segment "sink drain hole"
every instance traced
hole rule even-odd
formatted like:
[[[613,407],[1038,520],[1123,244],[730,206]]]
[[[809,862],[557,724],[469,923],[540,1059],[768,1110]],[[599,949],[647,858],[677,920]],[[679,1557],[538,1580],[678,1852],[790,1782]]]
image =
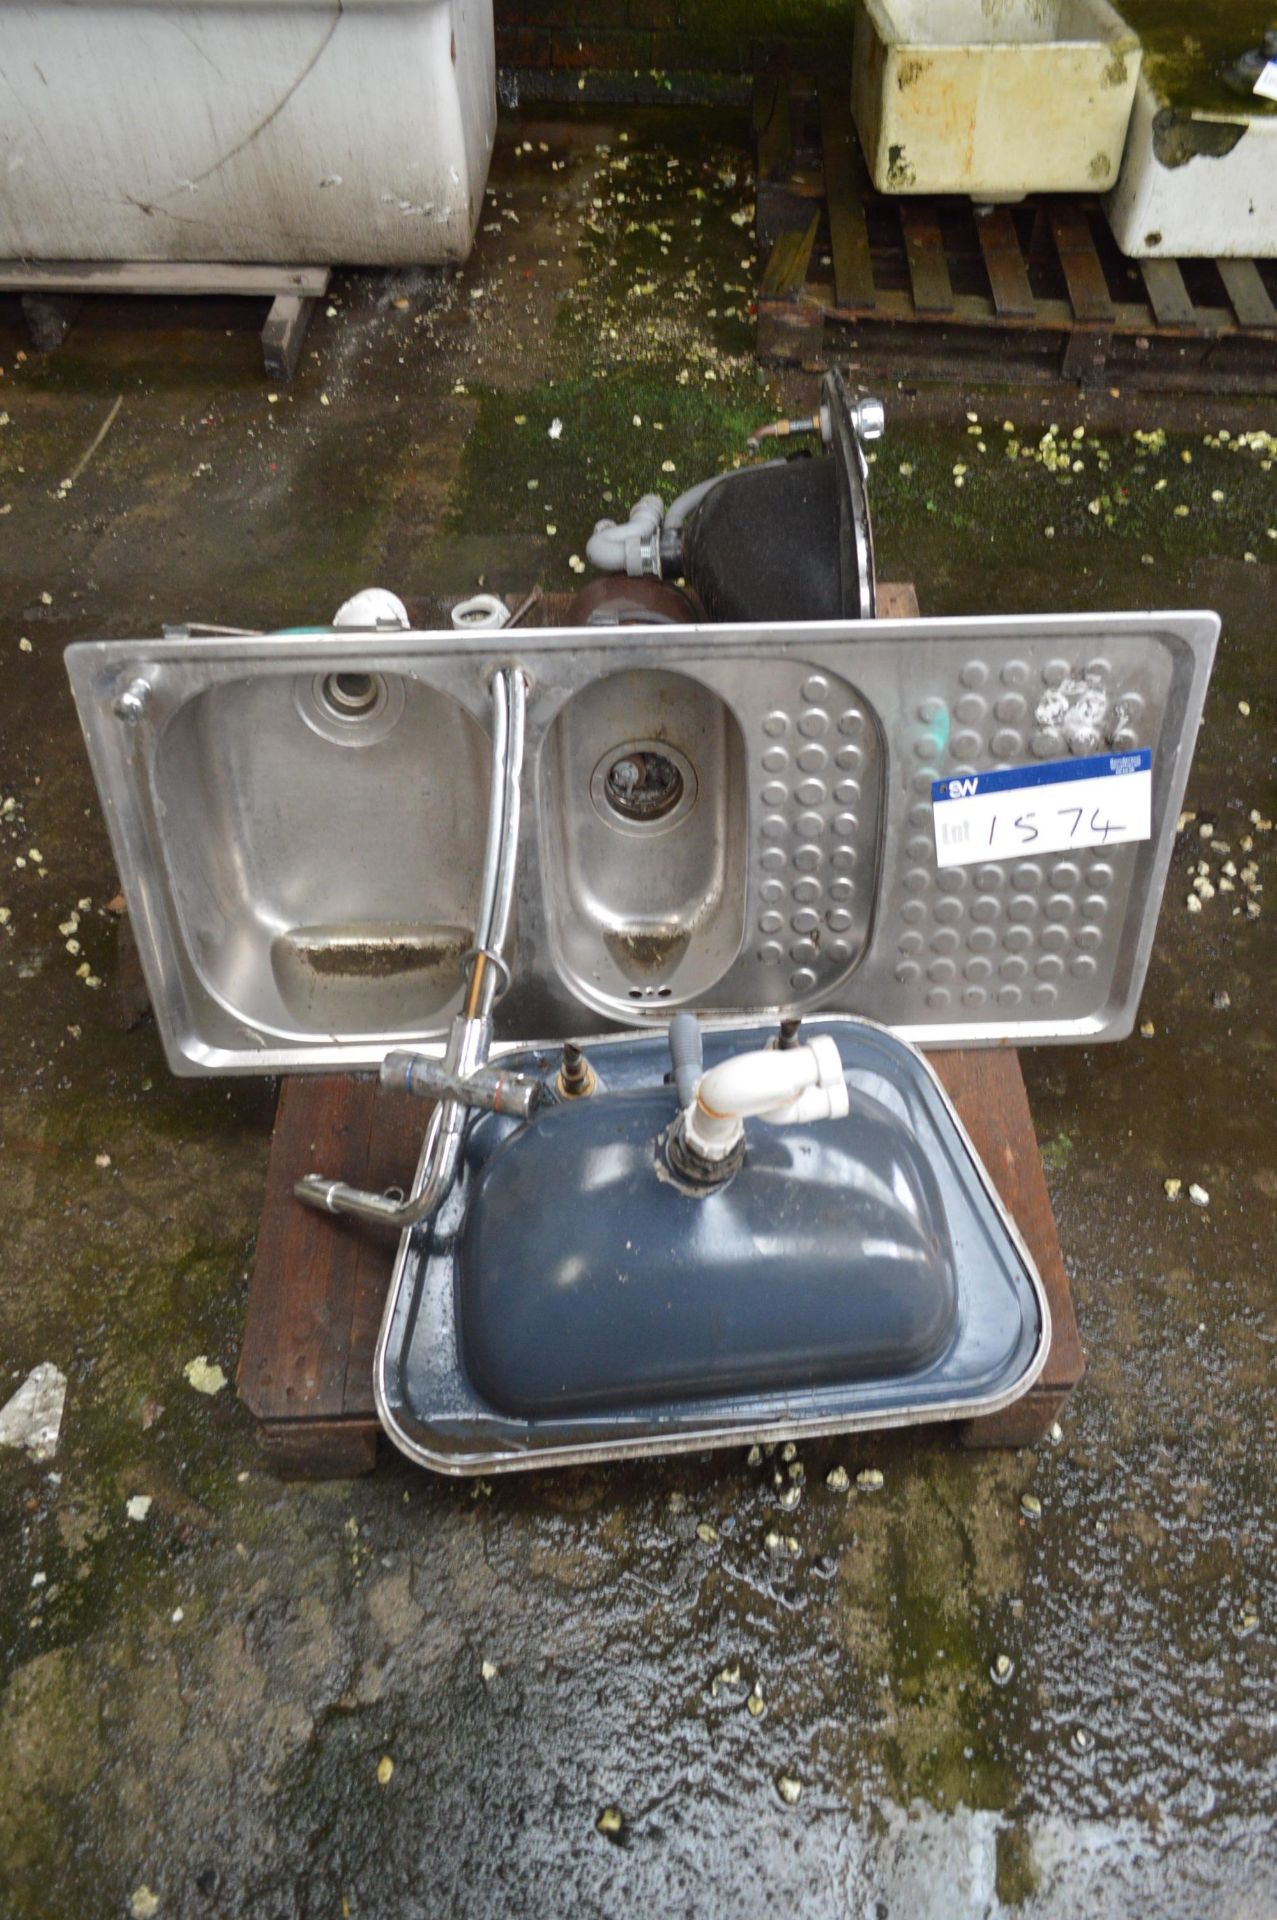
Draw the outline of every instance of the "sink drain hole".
[[[292,693],[297,713],[309,729],[334,745],[351,750],[368,749],[383,740],[397,725],[405,711],[406,691],[402,676],[364,668],[357,661],[346,665],[325,665],[318,671],[297,676]]]
[[[648,736],[616,741],[596,761],[590,777],[590,794],[595,813],[613,831],[642,840],[656,838],[678,827],[696,806],[700,786],[696,769],[681,748],[660,737]]]
[[[656,751],[627,751],[611,763],[605,776],[604,791],[609,806],[624,818],[637,821],[655,820],[664,817],[676,808],[684,793],[683,775],[671,759]]]
[[[383,690],[378,676],[361,672],[334,672],[325,676],[320,686],[320,698],[335,718],[346,720],[359,718],[371,712],[380,702]]]

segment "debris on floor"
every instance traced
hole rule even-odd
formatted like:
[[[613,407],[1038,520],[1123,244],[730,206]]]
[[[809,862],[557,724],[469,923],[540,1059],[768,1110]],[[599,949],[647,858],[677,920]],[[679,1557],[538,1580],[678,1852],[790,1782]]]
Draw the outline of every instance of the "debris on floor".
[[[0,1411],[0,1446],[23,1447],[33,1461],[42,1462],[54,1458],[58,1445],[67,1387],[66,1377],[52,1362],[43,1362],[36,1367]]]
[[[208,1396],[215,1395],[227,1385],[227,1378],[221,1366],[209,1362],[206,1355],[200,1355],[189,1361],[183,1371],[185,1377],[194,1390]]]

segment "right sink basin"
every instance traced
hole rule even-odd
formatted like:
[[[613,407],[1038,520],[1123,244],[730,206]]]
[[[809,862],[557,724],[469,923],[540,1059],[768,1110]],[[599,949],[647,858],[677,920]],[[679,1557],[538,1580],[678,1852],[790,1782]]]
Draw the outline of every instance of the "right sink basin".
[[[624,1019],[639,1003],[688,1004],[704,997],[730,968],[744,939],[749,816],[745,745],[739,724],[723,698],[687,673],[634,667],[595,680],[569,699],[551,726],[543,749],[538,824],[545,853],[547,927],[557,966],[581,999]]]

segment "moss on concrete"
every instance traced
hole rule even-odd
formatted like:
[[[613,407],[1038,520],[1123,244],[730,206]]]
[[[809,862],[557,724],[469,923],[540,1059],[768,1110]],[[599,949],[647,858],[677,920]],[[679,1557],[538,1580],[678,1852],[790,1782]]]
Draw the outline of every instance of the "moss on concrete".
[[[1272,475],[1277,446],[1265,434],[1163,433],[1154,423],[1137,432],[1091,431],[1080,406],[1074,419],[1063,413],[1053,434],[1039,425],[1017,425],[992,396],[965,427],[889,423],[888,439],[875,452],[871,483],[879,566],[884,577],[926,579],[932,611],[1020,606],[1165,604],[1183,595],[1174,585],[1190,562],[1230,558],[1239,566],[1277,566],[1277,516]]]
[[[661,492],[668,503],[680,490],[742,458],[748,431],[760,421],[757,388],[749,376],[710,387],[678,384],[674,374],[649,369],[626,376],[573,378],[516,393],[489,391],[482,393],[450,505],[446,536],[491,542],[506,534],[516,543],[521,562],[548,590],[580,586],[585,542],[597,518],[627,519],[630,506],[645,492]],[[554,421],[562,423],[558,438],[549,437]]]
[[[580,584],[571,556],[581,559],[593,523],[602,516],[624,518],[635,499],[653,490],[670,500],[688,485],[747,457],[746,436],[773,411],[769,385],[753,362],[750,299],[755,260],[748,175],[738,148],[724,138],[734,119],[670,110],[657,115],[661,140],[639,146],[621,132],[595,149],[578,245],[579,267],[558,304],[552,350],[556,377],[533,384],[461,382],[473,417],[448,505],[444,548],[438,556],[444,571],[471,570],[480,545],[506,535],[502,584],[518,585],[532,574],[550,589]]]
[[[1160,98],[1181,115],[1218,113],[1232,119],[1245,112],[1267,117],[1277,113],[1277,104],[1258,97],[1243,98],[1223,84],[1222,71],[1248,50],[1259,45],[1265,27],[1271,23],[1271,13],[1247,0],[1211,0],[1204,6],[1200,0],[1124,0],[1121,11],[1129,24],[1139,33],[1143,50],[1143,69]]]

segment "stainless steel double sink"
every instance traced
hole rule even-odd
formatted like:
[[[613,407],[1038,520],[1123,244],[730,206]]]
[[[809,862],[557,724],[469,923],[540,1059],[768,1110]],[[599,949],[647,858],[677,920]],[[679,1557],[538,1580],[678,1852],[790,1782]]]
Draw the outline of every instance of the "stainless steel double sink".
[[[481,878],[489,780],[489,681],[497,664],[518,662],[529,684],[518,890],[505,960],[511,981],[495,1013],[498,1045],[664,1023],[680,1005],[721,1016],[818,1009],[866,1015],[921,1043],[1117,1038],[1135,1015],[1219,623],[1208,613],[651,629],[352,634],[346,631],[78,643],[68,666],[169,1060],[179,1074],[371,1066],[394,1044],[439,1045],[459,1005]],[[1153,750],[1155,836],[1141,843],[993,868],[938,869],[930,821],[933,778],[1108,747]],[[1088,687],[1087,730],[1060,733],[1061,688]]]

